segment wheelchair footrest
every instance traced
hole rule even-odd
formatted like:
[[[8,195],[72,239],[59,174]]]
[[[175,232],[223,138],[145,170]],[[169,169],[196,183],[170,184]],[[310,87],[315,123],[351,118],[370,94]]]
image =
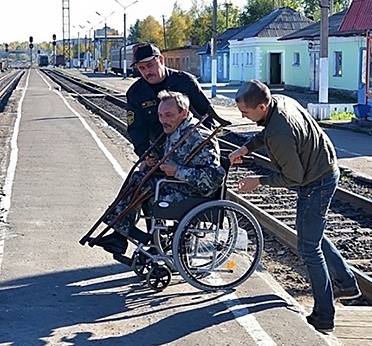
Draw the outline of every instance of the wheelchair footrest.
[[[121,263],[122,263],[130,267],[132,266],[132,259],[126,256],[119,254],[117,254],[117,253],[113,255],[113,258]]]

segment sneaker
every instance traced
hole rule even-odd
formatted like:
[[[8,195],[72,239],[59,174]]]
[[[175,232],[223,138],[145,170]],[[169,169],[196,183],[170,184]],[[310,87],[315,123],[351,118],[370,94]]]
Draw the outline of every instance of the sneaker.
[[[358,287],[351,288],[347,289],[343,289],[336,287],[335,287],[333,291],[335,300],[336,299],[355,299],[361,296],[361,293]]]
[[[312,314],[306,317],[308,323],[313,326],[316,330],[323,333],[332,332],[334,329],[334,322],[333,320],[329,320],[321,319],[316,316],[312,313]]]

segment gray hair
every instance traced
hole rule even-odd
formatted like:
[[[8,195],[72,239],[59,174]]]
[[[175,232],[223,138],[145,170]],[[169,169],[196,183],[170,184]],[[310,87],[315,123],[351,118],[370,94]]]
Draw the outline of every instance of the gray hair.
[[[257,80],[250,80],[250,81],[243,83],[239,88],[237,92],[234,100],[238,103],[243,101],[246,106],[250,108],[256,108],[259,104],[263,104],[268,105],[271,100],[271,93],[269,88],[263,83]]]
[[[179,92],[170,91],[166,90],[163,90],[158,93],[158,98],[162,101],[166,101],[172,99],[174,99],[179,110],[180,111],[185,110],[183,109],[189,110],[190,105],[190,101],[187,95],[183,94]]]

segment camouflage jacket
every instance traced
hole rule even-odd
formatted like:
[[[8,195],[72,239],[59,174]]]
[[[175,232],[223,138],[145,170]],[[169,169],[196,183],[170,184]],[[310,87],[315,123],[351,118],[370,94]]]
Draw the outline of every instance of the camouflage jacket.
[[[178,166],[174,177],[169,178],[174,180],[175,178],[187,184],[173,183],[165,184],[160,191],[160,200],[170,202],[179,202],[187,199],[191,197],[208,197],[214,194],[222,184],[225,176],[225,171],[220,165],[220,152],[218,143],[216,138],[212,138],[207,144],[198,151],[199,147],[212,132],[203,126],[199,126],[191,134],[170,156],[165,162],[174,162]],[[178,143],[181,138],[193,128],[198,121],[190,114],[178,128],[174,133],[167,136],[165,144],[165,153],[168,153]],[[124,218],[113,226],[114,229],[126,237],[130,229],[134,225],[141,206],[136,204]],[[104,222],[110,224],[131,202],[132,195],[128,195],[117,204],[112,212],[105,218]],[[134,187],[138,187],[143,181],[147,177],[147,173],[143,171],[135,171],[131,178]],[[155,191],[155,186],[160,177],[154,174],[142,186],[141,192],[144,192],[147,188],[151,188],[151,191]],[[146,202],[148,214],[152,215],[154,207],[154,198],[152,195]],[[185,163],[188,157],[196,151],[197,151],[194,157],[186,165]]]
[[[169,184],[161,194],[166,196],[166,200],[172,201],[185,199],[186,196],[193,197],[207,197],[212,195],[222,184],[226,173],[220,164],[220,151],[218,142],[214,136],[201,150],[200,146],[211,133],[211,131],[203,126],[199,126],[184,142],[184,143],[173,152],[166,162],[172,162],[178,165],[174,178],[186,183],[187,184]],[[193,128],[198,121],[190,114],[178,128],[175,132],[167,136],[163,152],[168,153],[178,143],[181,138]],[[189,156],[193,154],[197,150],[196,155],[186,165],[185,163]],[[179,192],[185,197],[181,198],[176,196]]]

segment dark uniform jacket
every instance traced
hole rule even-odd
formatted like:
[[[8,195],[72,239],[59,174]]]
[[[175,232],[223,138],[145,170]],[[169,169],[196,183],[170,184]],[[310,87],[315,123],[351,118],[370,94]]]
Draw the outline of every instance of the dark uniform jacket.
[[[260,183],[264,185],[288,187],[305,186],[312,182],[330,175],[338,169],[336,155],[333,144],[329,138],[307,111],[295,100],[289,97],[281,95],[274,95],[267,118],[257,124],[265,128],[249,140],[245,145],[250,153],[260,148],[265,147],[269,157],[279,170],[267,176],[260,178]]]
[[[148,82],[144,79],[140,78],[127,90],[127,114],[128,132],[134,147],[135,152],[139,157],[147,150],[151,142],[155,141],[163,131],[163,129],[158,119],[158,106],[160,101]],[[206,114],[208,110],[210,103],[208,99],[200,87],[194,76],[186,72],[174,70],[169,68],[165,68],[166,76],[164,87],[163,89],[167,90],[180,92],[187,95],[190,100],[190,109],[197,118]],[[203,123],[208,126],[214,121],[208,119]]]

